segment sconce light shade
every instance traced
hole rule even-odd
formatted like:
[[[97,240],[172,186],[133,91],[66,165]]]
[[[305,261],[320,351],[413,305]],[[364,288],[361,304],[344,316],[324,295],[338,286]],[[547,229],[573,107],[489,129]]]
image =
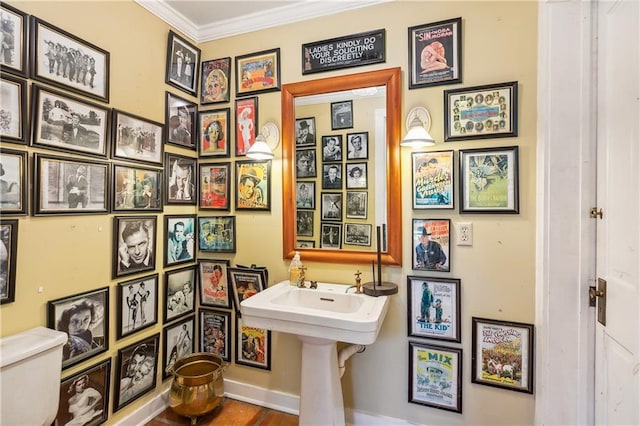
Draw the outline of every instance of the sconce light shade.
[[[277,127],[274,123],[269,122],[262,127],[260,134],[257,135],[254,143],[247,152],[247,157],[252,159],[261,160],[269,160],[274,158],[274,154],[273,152],[279,144],[279,131]]]
[[[406,121],[407,133],[400,143],[401,146],[405,147],[418,148],[435,145],[435,141],[428,131],[430,129],[431,119],[427,110],[423,107],[414,107],[408,113]]]

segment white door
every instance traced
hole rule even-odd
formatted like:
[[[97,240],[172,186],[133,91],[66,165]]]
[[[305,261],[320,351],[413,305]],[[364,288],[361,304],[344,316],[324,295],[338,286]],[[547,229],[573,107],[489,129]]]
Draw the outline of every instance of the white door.
[[[595,418],[597,425],[640,425],[640,187],[640,1],[636,0],[599,1],[598,11],[597,68],[597,143],[598,147],[597,186],[598,207],[603,209],[603,219],[597,219],[597,276],[607,281],[606,308],[606,326],[596,321]]]

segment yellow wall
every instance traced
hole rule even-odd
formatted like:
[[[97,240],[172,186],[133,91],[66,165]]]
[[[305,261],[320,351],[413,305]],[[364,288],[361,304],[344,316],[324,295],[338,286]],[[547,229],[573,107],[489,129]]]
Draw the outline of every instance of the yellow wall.
[[[397,66],[403,69],[403,117],[412,106],[427,105],[433,119],[431,134],[437,139],[436,150],[520,145],[520,215],[460,215],[455,211],[413,211],[411,200],[411,150],[402,151],[403,230],[403,268],[386,268],[384,279],[399,283],[400,292],[391,298],[391,306],[378,341],[363,353],[352,358],[342,380],[346,406],[356,410],[428,424],[533,424],[534,396],[470,383],[471,316],[534,323],[534,276],[537,2],[395,2],[200,44],[203,60],[238,55],[279,47],[281,51],[281,81],[285,83]],[[412,218],[446,218],[473,222],[474,247],[451,247],[451,272],[432,275],[462,279],[462,340],[463,356],[463,415],[407,403],[408,367],[406,275],[428,275],[411,270],[412,243],[411,228]],[[109,351],[64,372],[66,376],[116,354],[118,349],[161,330],[161,324],[115,342],[115,285],[123,280],[111,280],[113,215],[92,216],[20,217],[19,233],[16,302],[0,307],[2,337],[46,322],[46,303],[50,300],[109,285],[111,289],[111,317]],[[188,97],[164,83],[167,33],[169,26],[133,2],[53,2],[14,2],[10,4],[111,52],[111,107],[163,123],[165,90]],[[443,93],[444,89],[512,81],[519,81],[519,137],[465,141],[453,143],[443,143]],[[458,17],[463,17],[462,84],[407,90],[407,27]],[[281,148],[273,162],[271,212],[233,212],[237,217],[237,254],[200,257],[230,258],[232,263],[267,265],[271,284],[287,278],[287,261],[282,259],[281,216]],[[306,76],[301,76],[300,44],[378,29],[386,28],[386,63]],[[226,378],[296,395],[299,391],[300,343],[292,336],[275,333],[272,342],[272,372],[232,364],[225,372]],[[356,265],[334,265],[310,263],[307,278],[351,284]],[[269,121],[280,123],[280,92],[259,94],[259,124]],[[117,420],[166,388],[167,381],[157,390],[110,417]],[[193,206],[165,206],[164,214],[194,213]],[[162,238],[158,238],[157,265],[162,281]],[[165,146],[165,151],[193,155],[177,147]],[[158,229],[163,229],[163,217],[158,215]],[[47,152],[30,146],[28,152]]]

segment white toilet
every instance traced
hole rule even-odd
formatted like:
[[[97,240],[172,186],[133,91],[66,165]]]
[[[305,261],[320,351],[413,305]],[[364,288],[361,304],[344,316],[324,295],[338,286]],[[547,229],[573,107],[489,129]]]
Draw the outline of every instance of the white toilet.
[[[62,348],[68,339],[65,333],[42,327],[37,327],[24,332],[0,338],[0,425],[9,425],[13,426],[24,425],[51,425],[55,418],[58,410],[62,359]]]

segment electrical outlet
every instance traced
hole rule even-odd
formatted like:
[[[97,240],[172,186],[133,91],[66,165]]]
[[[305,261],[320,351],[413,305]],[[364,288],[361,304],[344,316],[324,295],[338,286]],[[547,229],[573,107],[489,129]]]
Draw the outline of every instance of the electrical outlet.
[[[472,223],[468,222],[459,222],[456,226],[456,244],[459,246],[473,246],[473,228]]]

